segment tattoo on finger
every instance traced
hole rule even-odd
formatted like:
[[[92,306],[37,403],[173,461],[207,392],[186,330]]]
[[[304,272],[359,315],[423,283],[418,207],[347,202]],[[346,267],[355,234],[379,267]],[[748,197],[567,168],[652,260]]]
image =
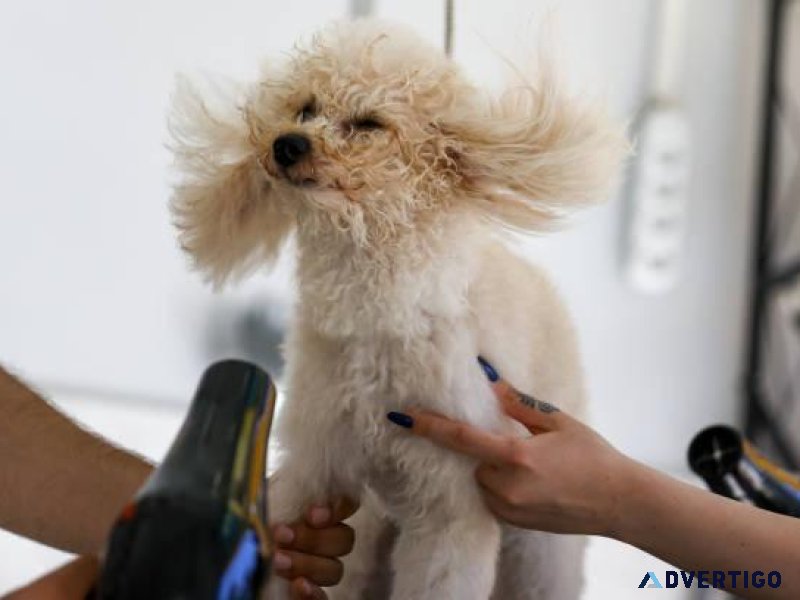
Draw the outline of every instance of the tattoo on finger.
[[[544,413],[558,412],[560,409],[550,403],[539,400],[530,395],[521,392],[517,392],[520,402],[529,407]]]

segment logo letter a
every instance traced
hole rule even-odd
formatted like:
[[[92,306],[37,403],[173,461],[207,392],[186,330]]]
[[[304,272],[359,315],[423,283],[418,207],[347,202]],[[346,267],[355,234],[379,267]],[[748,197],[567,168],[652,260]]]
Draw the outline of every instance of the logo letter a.
[[[644,577],[639,585],[640,588],[646,587],[653,588],[662,588],[664,587],[658,579],[653,571],[649,571],[643,575]],[[646,583],[650,580],[650,584]]]
[[[638,587],[641,588],[664,588],[660,582],[653,571],[648,571],[645,575]],[[650,582],[648,585],[648,580]]]

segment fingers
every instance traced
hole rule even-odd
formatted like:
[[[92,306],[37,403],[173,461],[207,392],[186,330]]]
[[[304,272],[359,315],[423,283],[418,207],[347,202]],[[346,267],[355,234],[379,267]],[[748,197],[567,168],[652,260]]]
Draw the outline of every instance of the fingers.
[[[505,412],[511,417],[525,425],[532,433],[540,433],[558,429],[572,420],[560,412],[558,408],[551,404],[519,391],[500,377],[496,369],[484,357],[478,357],[478,361],[491,385]]]
[[[338,559],[315,556],[287,549],[281,549],[274,554],[273,565],[276,573],[281,577],[291,580],[302,577],[320,586],[330,586],[335,585],[341,580],[343,573],[343,565]]]
[[[336,558],[346,555],[352,550],[355,538],[353,529],[340,522],[354,514],[358,507],[358,503],[348,498],[341,498],[328,506],[324,505],[312,506],[307,512],[304,520],[290,525],[280,524],[273,527],[273,536],[278,546],[273,565],[277,574],[292,581],[293,598],[326,598],[325,594],[314,585],[326,586],[335,585],[342,577],[342,563]],[[312,592],[305,591],[309,585]]]
[[[520,392],[503,380],[498,380],[492,387],[502,406],[507,415],[521,423],[534,433],[540,433],[560,429],[571,419],[552,405]]]
[[[349,497],[342,497],[333,502],[331,506],[313,506],[309,508],[306,514],[306,520],[307,524],[313,527],[324,527],[330,524],[337,523],[345,520],[354,514],[360,505]]]
[[[424,437],[439,445],[488,463],[499,464],[506,462],[516,462],[521,450],[520,446],[522,442],[518,438],[503,436],[483,431],[463,422],[454,421],[436,414],[411,409],[407,413],[391,412],[387,414],[387,418],[398,426],[407,428],[417,435]],[[533,434],[562,429],[577,422],[562,413],[554,406],[520,392],[500,378],[494,367],[480,356],[478,360],[505,412],[511,417],[525,425]]]
[[[306,523],[311,527],[322,528],[334,523],[338,523],[348,518],[354,514],[359,506],[357,502],[347,497],[342,497],[335,501],[330,505],[314,505],[309,508],[306,513],[305,518]]]
[[[281,547],[324,557],[332,558],[344,556],[352,550],[354,543],[354,532],[352,528],[341,523],[324,528],[316,528],[304,523],[298,523],[292,526],[279,525],[274,528],[274,536],[276,541]]]
[[[310,507],[306,513],[304,521],[299,521],[291,525],[279,524],[273,527],[273,536],[279,547],[331,558],[347,555],[352,550],[354,543],[354,532],[352,528],[340,522],[348,518],[358,509],[358,503],[349,498],[344,497],[337,500],[329,506],[319,505]]]
[[[290,585],[290,596],[291,600],[327,600],[327,596],[323,590],[317,586],[309,582],[306,578],[301,577],[292,581]]]
[[[419,436],[424,437],[439,445],[472,457],[482,462],[497,463],[505,462],[515,450],[519,440],[490,433],[476,428],[462,422],[451,420],[433,413],[411,410],[409,414],[413,422],[411,431]]]

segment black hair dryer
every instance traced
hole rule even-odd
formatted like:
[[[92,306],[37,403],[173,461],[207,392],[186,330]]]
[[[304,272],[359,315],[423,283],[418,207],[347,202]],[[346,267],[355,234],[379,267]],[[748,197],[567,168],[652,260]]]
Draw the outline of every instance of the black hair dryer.
[[[768,510],[800,518],[800,477],[781,468],[767,458],[748,440],[731,427],[723,425],[716,425],[703,430],[696,435],[689,446],[688,455],[689,465],[696,474],[703,478],[713,492],[737,500],[743,501]]]
[[[256,600],[267,578],[272,552],[267,523],[265,468],[267,445],[276,397],[275,386],[268,374],[255,365],[242,361],[229,360],[212,364],[203,375],[185,420],[165,459],[121,513],[110,535],[103,570],[93,597],[105,600]]]

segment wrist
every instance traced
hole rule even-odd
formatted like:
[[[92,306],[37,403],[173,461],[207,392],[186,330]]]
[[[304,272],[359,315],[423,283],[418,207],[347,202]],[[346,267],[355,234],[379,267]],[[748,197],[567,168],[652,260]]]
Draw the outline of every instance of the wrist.
[[[650,487],[648,480],[648,467],[624,455],[620,454],[614,466],[614,473],[608,496],[608,505],[606,512],[605,526],[601,534],[605,537],[625,542],[629,540],[635,527],[639,512],[637,505],[641,503],[643,493],[647,493]]]

